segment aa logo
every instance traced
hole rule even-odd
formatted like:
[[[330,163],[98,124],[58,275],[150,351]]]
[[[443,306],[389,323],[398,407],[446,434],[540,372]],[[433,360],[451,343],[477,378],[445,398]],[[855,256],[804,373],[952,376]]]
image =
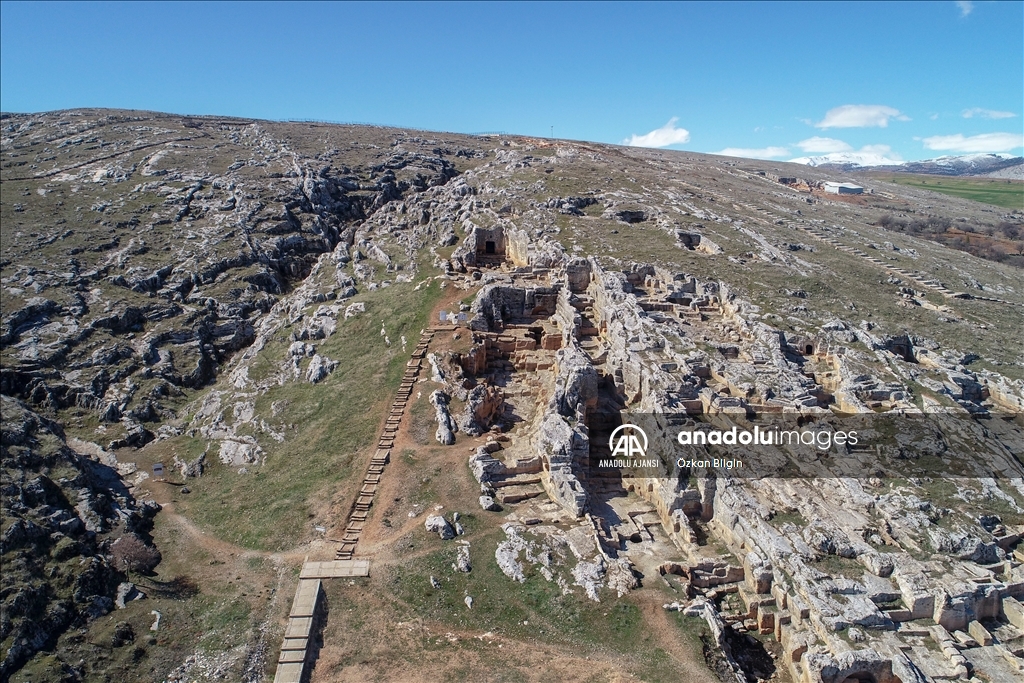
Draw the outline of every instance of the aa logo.
[[[620,457],[629,458],[641,458],[645,457],[648,444],[647,436],[641,428],[628,423],[618,426],[612,433],[609,440],[609,446],[612,458]]]

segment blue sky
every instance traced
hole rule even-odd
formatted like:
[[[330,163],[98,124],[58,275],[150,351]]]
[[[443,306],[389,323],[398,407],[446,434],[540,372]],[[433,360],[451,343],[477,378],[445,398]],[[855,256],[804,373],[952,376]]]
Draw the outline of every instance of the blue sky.
[[[853,3],[517,4],[27,3],[0,4],[0,109],[20,112],[91,106],[282,119],[314,119],[463,132],[504,132],[617,143],[623,142],[785,159],[834,151],[910,160],[977,151],[1021,153],[1024,106],[1024,2]]]

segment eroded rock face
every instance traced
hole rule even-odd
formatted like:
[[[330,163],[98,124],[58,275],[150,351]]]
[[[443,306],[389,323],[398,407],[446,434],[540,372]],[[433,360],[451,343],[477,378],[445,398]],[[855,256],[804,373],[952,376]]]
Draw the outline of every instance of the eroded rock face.
[[[571,428],[564,418],[556,413],[547,416],[541,424],[541,431],[536,440],[538,455],[549,460],[550,466],[548,480],[548,490],[554,500],[576,516],[582,516],[587,509],[587,495],[573,470],[573,463],[589,449],[589,440],[586,433],[586,426],[579,423]]]
[[[606,570],[605,564],[602,557],[597,557],[591,562],[581,560],[572,571],[576,584],[582,587],[589,598],[597,602],[600,601],[598,590],[603,580]]]
[[[321,381],[337,368],[339,361],[326,358],[316,353],[310,361],[306,374],[306,378],[309,382],[314,384]]]
[[[627,558],[621,557],[609,565],[606,570],[606,581],[609,589],[615,591],[618,597],[622,597],[630,590],[636,589],[639,585],[639,581],[633,569],[631,561]]]
[[[470,468],[477,480],[482,484],[501,478],[507,470],[505,464],[493,456],[489,450],[484,446],[480,446],[470,457],[469,462]]]
[[[589,358],[577,346],[570,346],[560,350],[556,356],[559,369],[559,376],[556,384],[555,399],[560,413],[564,415],[573,415],[581,408],[592,407],[597,399],[598,391],[598,375]]]
[[[233,466],[241,466],[257,462],[262,451],[252,437],[237,439],[226,439],[220,442],[220,447],[218,457],[222,463]]]
[[[882,666],[857,657],[836,659],[831,634],[849,634],[883,649],[893,644],[877,634],[897,632],[903,620],[930,618],[946,632],[966,628],[973,615],[994,614],[1000,590],[1017,590],[1009,586],[977,588],[962,579],[1006,557],[999,541],[1007,531],[992,514],[976,518],[977,530],[937,526],[952,511],[904,493],[872,490],[880,485],[859,476],[771,478],[756,482],[702,471],[634,484],[636,492],[655,507],[664,527],[685,553],[695,542],[694,527],[704,524],[738,559],[707,564],[697,563],[682,571],[696,590],[711,593],[719,586],[737,584],[762,633],[774,630],[792,656],[829,653],[806,661],[816,674],[842,677],[862,665],[884,678],[907,675],[916,666],[899,651]],[[552,314],[563,335],[563,346],[554,355],[554,379],[546,410],[530,427],[530,445],[545,464],[544,485],[549,498],[572,516],[584,516],[592,499],[577,470],[589,454],[591,419],[625,403],[633,410],[651,412],[666,431],[695,415],[749,417],[773,411],[811,417],[828,414],[828,406],[863,412],[909,409],[910,387],[866,373],[864,356],[819,350],[847,340],[853,326],[832,318],[814,335],[792,336],[760,320],[755,309],[725,285],[639,263],[613,272],[589,262],[585,289],[582,276],[560,271],[579,316]],[[589,526],[581,526],[564,540],[577,559],[570,580],[592,599],[601,600],[603,588],[622,594],[637,584],[627,557],[616,557],[615,537],[599,541],[611,555],[596,555]],[[476,330],[499,347],[536,349],[533,343],[515,336],[516,327],[537,327],[536,316],[516,317],[529,288],[518,287],[513,274],[482,290]],[[539,544],[526,540],[518,526],[506,525],[507,539],[497,546],[496,563],[512,581],[532,581],[533,571],[551,581],[556,577],[549,566],[535,561]],[[963,402],[981,397],[971,378],[949,371],[906,338],[891,342],[873,339],[871,348],[919,363],[925,359],[951,382],[946,393]],[[484,487],[505,485],[514,478],[512,460],[484,446],[468,458],[472,473]],[[933,432],[893,444],[901,458],[948,457],[955,448],[949,438]],[[916,552],[932,550],[947,561],[974,563],[945,576],[932,576],[891,546],[902,543]],[[795,508],[807,517],[798,524],[772,524],[775,513]],[[713,354],[699,349],[690,326],[718,342]],[[870,459],[849,448],[843,455],[851,467],[869,468]],[[821,571],[818,562],[853,562],[854,570]],[[510,362],[521,372],[536,362],[513,355]],[[615,399],[602,398],[602,384],[614,383]],[[828,372],[806,373],[811,362],[827,364]],[[759,605],[785,605],[783,618]],[[488,508],[493,500],[486,489],[480,503]],[[691,455],[707,457],[709,452],[698,448]],[[886,607],[900,600],[907,610]],[[589,336],[587,353],[577,344]],[[810,628],[805,612],[821,627]],[[723,634],[726,624],[715,614]],[[547,543],[559,536],[550,530]],[[880,515],[885,523],[868,522]]]
[[[174,461],[174,466],[179,468],[181,476],[185,478],[192,478],[201,477],[205,470],[206,466],[206,455],[204,452],[191,461],[184,461],[175,456]]]
[[[5,532],[0,540],[3,591],[4,637],[12,637],[12,646],[4,652],[0,667],[0,677],[6,679],[40,649],[53,646],[59,636],[72,625],[101,617],[113,609],[123,574],[110,557],[109,541],[100,541],[97,534],[118,529],[131,535],[147,533],[159,506],[153,502],[138,503],[128,491],[116,469],[78,453],[68,447],[62,428],[17,399],[0,395],[2,430],[0,441],[3,465],[0,475]],[[56,579],[73,591],[54,591],[49,584]]]
[[[456,560],[452,568],[463,573],[468,573],[472,570],[470,559],[470,549],[469,545],[460,545],[457,550]]]
[[[146,594],[138,589],[132,582],[122,582],[117,588],[116,596],[114,602],[116,608],[123,609],[126,607],[126,603],[135,600],[146,599]]]
[[[582,516],[587,508],[587,494],[578,478],[576,469],[589,455],[589,433],[584,417],[588,408],[593,406],[597,396],[597,374],[590,361],[578,348],[568,347],[557,353],[557,371],[554,394],[549,403],[549,411],[540,424],[539,432],[535,440],[537,454],[550,464],[545,486],[552,498],[575,516]]]
[[[503,528],[508,539],[500,542],[495,550],[495,558],[499,567],[506,576],[514,581],[521,583],[526,581],[523,564],[518,560],[520,552],[527,550],[527,543],[518,532],[514,525],[506,524]]]
[[[325,304],[304,320],[296,335],[300,341],[327,339],[337,330],[337,318],[356,316],[365,304],[341,304],[360,289],[379,287],[357,267],[371,261],[394,273],[438,230],[451,233],[455,217],[473,193],[466,185],[444,189],[459,174],[443,148],[412,137],[380,157],[371,145],[362,159],[335,165],[321,161],[322,147],[289,140],[288,128],[240,121],[198,131],[184,126],[181,118],[157,115],[83,115],[79,111],[74,128],[103,130],[103,153],[82,150],[83,135],[69,138],[61,116],[38,115],[27,128],[7,128],[4,141],[50,128],[69,144],[55,148],[55,172],[45,171],[31,182],[55,184],[42,195],[74,186],[75,199],[90,197],[83,208],[96,217],[98,240],[82,227],[6,245],[3,266],[4,298],[0,336],[5,348],[1,391],[51,411],[83,406],[100,410],[105,420],[115,423],[148,402],[154,409],[115,431],[115,447],[140,447],[155,437],[146,423],[174,419],[171,397],[208,385],[233,358],[256,342],[266,317],[287,293],[300,308],[316,302]],[[400,260],[393,258],[375,232],[409,226],[400,239],[410,248]],[[330,268],[334,286],[319,286],[316,291],[296,292],[308,278]],[[309,382],[323,381],[333,362],[323,358],[306,371]],[[31,204],[20,209],[11,227],[41,220]],[[198,154],[184,161],[175,145],[184,140],[199,141]],[[229,146],[240,158],[225,169],[216,158]],[[127,161],[138,144],[149,151],[122,168],[108,154]],[[156,377],[164,384],[153,393],[137,391],[138,386]],[[47,265],[22,258],[48,248]]]
[[[468,392],[465,408],[458,421],[458,427],[461,431],[469,436],[479,436],[487,431],[496,418],[500,416],[503,403],[503,397],[500,388],[484,385],[478,385]]]

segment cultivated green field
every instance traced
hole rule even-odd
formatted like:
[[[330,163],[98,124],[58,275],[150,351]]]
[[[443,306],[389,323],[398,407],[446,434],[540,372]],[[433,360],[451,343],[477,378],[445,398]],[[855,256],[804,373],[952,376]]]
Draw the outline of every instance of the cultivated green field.
[[[880,174],[875,177],[894,183],[938,192],[1010,209],[1024,210],[1024,181],[1007,179],[987,178],[964,178],[911,174]]]

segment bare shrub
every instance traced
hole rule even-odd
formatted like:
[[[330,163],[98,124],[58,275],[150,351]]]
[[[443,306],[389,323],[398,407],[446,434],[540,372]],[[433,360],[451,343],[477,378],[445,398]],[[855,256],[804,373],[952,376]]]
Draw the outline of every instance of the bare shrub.
[[[128,573],[132,571],[143,573],[151,571],[161,560],[161,554],[155,547],[148,545],[134,533],[126,533],[116,540],[111,546],[111,553],[116,567],[121,569]]]

